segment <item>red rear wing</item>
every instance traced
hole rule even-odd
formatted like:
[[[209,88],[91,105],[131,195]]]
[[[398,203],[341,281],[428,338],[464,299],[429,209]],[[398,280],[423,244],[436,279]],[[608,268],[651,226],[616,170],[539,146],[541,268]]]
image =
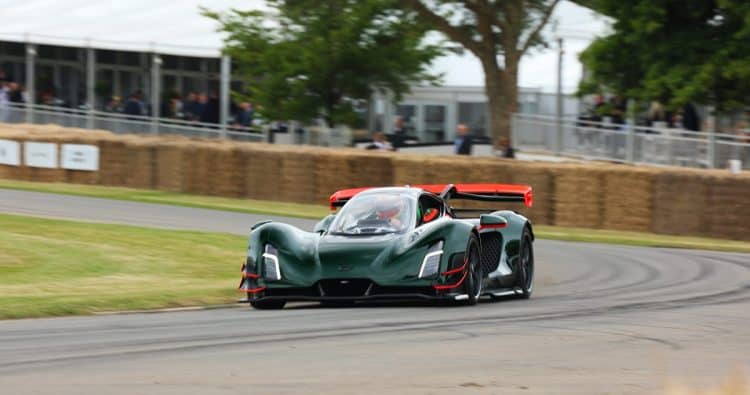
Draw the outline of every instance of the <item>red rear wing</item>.
[[[522,202],[528,207],[532,207],[533,203],[533,198],[532,187],[525,185],[501,184],[434,184],[430,185],[413,185],[412,187],[421,189],[439,195],[445,200],[454,199],[505,202]],[[357,194],[364,191],[375,187],[364,187],[341,190],[336,192],[330,196],[329,201],[332,210],[344,205],[347,201]]]

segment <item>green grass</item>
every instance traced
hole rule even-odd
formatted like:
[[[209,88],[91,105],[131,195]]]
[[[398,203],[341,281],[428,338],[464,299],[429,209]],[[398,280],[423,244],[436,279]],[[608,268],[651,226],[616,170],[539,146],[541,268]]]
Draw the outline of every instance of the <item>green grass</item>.
[[[247,213],[256,213],[315,219],[319,219],[330,213],[326,206],[290,203],[249,200],[180,194],[159,191],[72,184],[26,182],[0,179],[0,188],[34,191],[152,203],[156,203],[223,210]],[[660,235],[648,233],[542,226],[536,226],[535,231],[538,238],[545,239],[657,247],[685,248],[742,252],[750,252],[750,243],[741,241],[696,237]]]
[[[738,252],[750,253],[750,243],[742,241],[697,237],[661,235],[648,233],[591,229],[569,228],[550,226],[535,226],[534,230],[536,238],[545,239],[610,244],[627,245],[647,247],[658,247],[711,250],[715,251]]]
[[[225,234],[163,230],[126,226],[43,219],[11,215],[0,215],[0,319],[82,314],[104,311],[148,309],[228,303],[234,302],[239,296],[235,290],[239,282],[239,270],[246,242],[244,237]]]
[[[263,201],[182,194],[161,191],[114,187],[76,184],[30,182],[0,179],[0,188],[80,196],[94,197],[139,202],[165,204],[239,212],[257,214],[279,215],[313,219],[319,219],[329,214],[330,210],[325,206],[280,202]]]

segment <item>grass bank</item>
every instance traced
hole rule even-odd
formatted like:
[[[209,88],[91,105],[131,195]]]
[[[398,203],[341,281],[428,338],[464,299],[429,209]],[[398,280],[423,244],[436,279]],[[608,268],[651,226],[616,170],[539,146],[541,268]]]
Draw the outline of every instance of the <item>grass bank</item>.
[[[225,234],[150,229],[138,227],[43,219],[0,214],[0,318],[12,318],[83,314],[104,311],[148,309],[227,303],[234,302],[238,296],[234,290],[239,280],[238,274],[246,241],[244,237]]]

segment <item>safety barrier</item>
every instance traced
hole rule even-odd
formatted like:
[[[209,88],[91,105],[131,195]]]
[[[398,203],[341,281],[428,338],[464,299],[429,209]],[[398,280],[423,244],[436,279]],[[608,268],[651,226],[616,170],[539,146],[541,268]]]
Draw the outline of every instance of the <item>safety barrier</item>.
[[[137,136],[32,125],[1,125],[0,130],[0,178],[34,181],[62,182],[118,186],[220,196],[305,203],[325,204],[330,193],[338,189],[367,185],[401,185],[425,183],[468,183],[497,182],[530,184],[534,189],[534,208],[512,207],[529,216],[534,223],[587,228],[626,230],[750,240],[750,173],[734,175],[725,170],[703,170],[672,167],[649,168],[601,163],[578,164],[536,163],[499,159],[378,152],[360,150],[276,145],[166,136]],[[52,143],[55,148],[55,166],[41,167],[48,145],[33,146],[33,159],[26,156],[29,143]],[[62,156],[69,155],[73,147],[79,163],[64,165]],[[92,165],[94,148],[98,154],[96,167]],[[96,170],[81,170],[76,167],[90,166]]]

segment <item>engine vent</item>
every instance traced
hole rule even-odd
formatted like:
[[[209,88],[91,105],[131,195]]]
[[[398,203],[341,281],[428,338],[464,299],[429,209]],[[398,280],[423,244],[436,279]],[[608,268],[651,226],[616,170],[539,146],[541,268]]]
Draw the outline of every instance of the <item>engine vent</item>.
[[[485,274],[493,272],[498,268],[501,255],[502,243],[502,235],[498,232],[488,232],[480,235],[482,252],[481,250],[481,262],[483,270]]]

